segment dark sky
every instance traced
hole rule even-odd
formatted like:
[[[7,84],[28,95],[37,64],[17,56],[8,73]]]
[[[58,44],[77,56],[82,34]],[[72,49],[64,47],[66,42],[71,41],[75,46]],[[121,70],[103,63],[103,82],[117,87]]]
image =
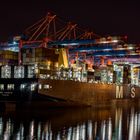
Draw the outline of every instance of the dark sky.
[[[140,5],[138,1],[134,0],[105,0],[107,1],[99,0],[44,0],[27,0],[29,1],[23,0],[16,1],[8,0],[12,2],[4,1],[0,1],[0,41],[6,41],[8,38],[10,36],[22,33],[25,29],[27,27],[31,25],[42,17],[45,16],[48,11],[53,11],[59,17],[65,21],[72,21],[76,23],[81,27],[93,30],[96,33],[102,36],[110,35],[119,36],[128,35],[128,42],[140,43]]]

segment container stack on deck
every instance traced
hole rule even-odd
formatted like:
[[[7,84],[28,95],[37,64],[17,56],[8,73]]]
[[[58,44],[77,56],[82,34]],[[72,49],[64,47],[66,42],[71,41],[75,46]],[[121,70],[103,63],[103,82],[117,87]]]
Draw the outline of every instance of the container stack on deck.
[[[11,51],[7,50],[0,50],[0,65],[17,65],[18,63],[18,53],[16,52]]]
[[[23,48],[22,51],[22,59],[23,65],[37,64],[39,65],[51,67],[55,67],[58,62],[59,53],[58,55],[54,49],[38,48]]]

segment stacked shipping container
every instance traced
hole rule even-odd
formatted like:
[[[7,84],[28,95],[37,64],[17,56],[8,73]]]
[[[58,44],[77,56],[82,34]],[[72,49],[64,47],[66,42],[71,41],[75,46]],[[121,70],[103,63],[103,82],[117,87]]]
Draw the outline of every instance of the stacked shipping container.
[[[7,50],[0,50],[0,65],[17,65],[18,63],[18,52],[15,52]]]
[[[39,48],[23,48],[21,49],[22,59],[23,65],[36,64],[48,67],[49,66],[50,68],[54,68],[56,65],[57,62],[58,64],[58,60],[59,54],[55,53],[55,49]]]

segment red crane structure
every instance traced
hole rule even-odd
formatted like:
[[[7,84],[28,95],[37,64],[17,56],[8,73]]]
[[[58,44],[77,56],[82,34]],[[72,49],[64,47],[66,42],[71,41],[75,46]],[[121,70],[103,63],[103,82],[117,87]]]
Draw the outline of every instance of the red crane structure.
[[[110,36],[105,38],[98,35],[91,31],[80,29],[77,24],[70,22],[65,22],[59,18],[55,15],[48,12],[46,16],[38,21],[34,24],[26,29],[24,33],[26,36],[26,38],[19,41],[19,64],[22,64],[21,55],[21,48],[25,47],[29,48],[33,47],[37,47],[54,48],[52,47],[58,48],[63,46],[64,47],[73,52],[67,53],[71,55],[69,55],[69,59],[76,59],[80,57],[82,54],[83,60],[84,61],[91,61],[91,62],[95,60],[94,57],[97,56],[100,60],[101,63],[104,64],[104,59],[108,59],[110,58],[105,56],[108,55],[112,55],[112,53],[114,58],[114,51],[111,50],[114,50],[119,52],[115,54],[119,56],[123,54],[127,55],[127,50],[121,51],[118,50],[120,49],[113,49],[118,47],[116,47],[121,40],[122,42],[122,37],[120,37],[114,38]],[[89,58],[88,57],[87,53],[90,54],[89,60],[85,60]],[[96,52],[97,53],[92,53],[92,52]]]
[[[34,24],[26,29],[24,32],[26,39],[21,39],[19,42],[19,64],[21,64],[21,48],[26,47],[43,47],[64,45],[71,46],[76,45],[78,46],[82,44],[90,44],[95,42],[95,38],[100,37],[92,32],[88,32],[76,26],[78,25],[71,22],[67,22],[69,23],[64,22],[59,18],[55,15],[52,15],[52,14],[48,12],[46,16],[38,21]],[[94,41],[93,39],[94,37]]]
[[[29,27],[23,32],[25,36],[21,36],[21,39],[16,42],[17,43],[12,43],[0,44],[0,49],[4,50],[8,48],[12,49],[18,51],[19,50],[18,60],[19,64],[22,64],[21,53],[21,49],[24,48],[37,48],[41,47],[48,48],[66,48],[68,51],[69,61],[70,59],[73,63],[76,59],[80,59],[80,61],[87,61],[87,63],[96,61],[96,62],[100,64],[100,63],[104,64],[105,61],[111,60],[112,62],[123,58],[128,60],[127,58],[132,59],[130,58],[135,59],[139,58],[139,53],[140,47],[139,45],[131,44],[125,44],[126,40],[127,40],[127,36],[121,37],[111,37],[113,36],[102,37],[98,35],[91,31],[79,28],[77,24],[72,22],[65,22],[59,18],[54,14],[52,14],[48,12],[45,17],[42,18],[34,24]]]

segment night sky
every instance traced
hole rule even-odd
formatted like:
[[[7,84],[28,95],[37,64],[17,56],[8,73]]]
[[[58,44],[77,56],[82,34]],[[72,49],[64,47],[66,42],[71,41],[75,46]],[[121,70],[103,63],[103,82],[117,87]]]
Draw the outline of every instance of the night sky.
[[[107,0],[103,2],[103,0],[47,0],[36,0],[20,1],[22,0],[17,1],[11,0],[11,2],[5,1],[1,1],[0,6],[0,41],[5,41],[11,36],[21,34],[26,28],[34,23],[42,17],[46,15],[47,12],[51,11],[59,17],[65,21],[71,21],[77,23],[79,27],[85,29],[89,29],[102,36],[112,35],[115,36],[121,36],[128,35],[128,42],[133,43],[140,43],[140,5],[138,1],[132,0],[122,0],[118,1],[112,0]]]

